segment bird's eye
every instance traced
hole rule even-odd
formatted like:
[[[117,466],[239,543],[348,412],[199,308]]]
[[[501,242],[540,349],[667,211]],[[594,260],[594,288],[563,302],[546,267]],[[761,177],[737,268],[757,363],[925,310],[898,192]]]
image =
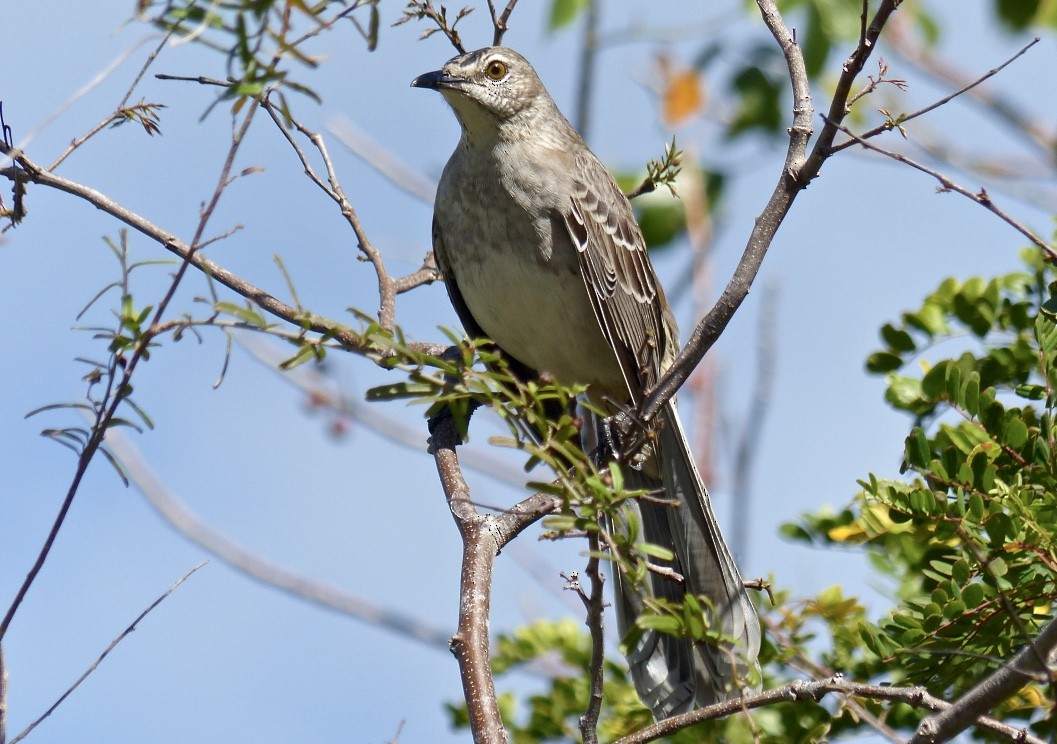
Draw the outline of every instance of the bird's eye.
[[[499,60],[494,60],[489,62],[485,70],[485,73],[490,80],[497,81],[502,79],[507,75],[508,69],[506,64]]]

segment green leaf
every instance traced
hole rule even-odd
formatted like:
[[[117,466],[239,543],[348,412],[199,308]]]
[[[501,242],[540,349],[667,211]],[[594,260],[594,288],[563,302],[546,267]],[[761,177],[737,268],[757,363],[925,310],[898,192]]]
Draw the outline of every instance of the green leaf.
[[[1047,354],[1053,354],[1057,349],[1057,324],[1051,319],[1040,313],[1035,322],[1034,327],[1034,335],[1042,351]]]
[[[588,0],[553,0],[547,28],[552,32],[557,31],[573,22],[587,6]]]
[[[989,562],[988,567],[989,570],[992,575],[998,578],[1005,576],[1008,572],[1008,565],[1005,560],[1001,556],[997,556]]]
[[[655,630],[666,633],[673,634],[678,634],[682,628],[682,623],[680,619],[672,616],[651,614],[642,614],[635,620],[635,625],[644,630]]]
[[[921,427],[915,427],[907,438],[906,443],[906,450],[909,463],[913,466],[919,468],[925,468],[931,458],[931,449],[926,435],[924,431]]]
[[[661,560],[670,561],[674,559],[674,553],[670,550],[662,546],[650,543],[640,542],[635,545],[636,549],[640,552],[644,554]]]
[[[1018,449],[1024,445],[1027,441],[1029,433],[1027,425],[1019,418],[1011,415],[1006,422],[1002,437],[1003,442],[1014,449]]]
[[[897,328],[890,323],[886,323],[881,330],[881,335],[886,344],[894,351],[907,353],[916,351],[916,346],[911,336],[907,331]]]
[[[965,382],[960,395],[963,407],[968,414],[973,417],[977,416],[979,412],[980,380],[979,373],[974,371],[969,374],[968,378]]]
[[[1022,31],[1032,23],[1039,11],[1042,0],[995,0],[995,7],[998,17],[1006,26],[1015,31]]]
[[[945,392],[947,375],[947,371],[951,365],[950,360],[942,360],[930,369],[926,373],[922,380],[922,390],[925,396],[932,400],[940,400]]]
[[[866,364],[866,368],[869,372],[876,373],[883,373],[893,371],[900,368],[903,363],[902,357],[894,353],[885,351],[878,351],[870,355],[867,359]]]
[[[1026,384],[1016,385],[1014,389],[1015,394],[1023,398],[1031,400],[1042,400],[1046,398],[1047,392],[1045,387],[1037,384]]]

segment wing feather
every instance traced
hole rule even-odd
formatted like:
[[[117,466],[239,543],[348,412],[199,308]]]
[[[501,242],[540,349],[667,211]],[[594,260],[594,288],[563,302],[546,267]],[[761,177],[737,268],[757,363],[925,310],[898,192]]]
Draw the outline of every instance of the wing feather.
[[[596,319],[617,357],[632,403],[638,403],[646,392],[656,383],[663,369],[676,354],[678,332],[647,254],[644,240],[628,201],[607,171],[586,152],[575,157],[573,187],[568,208],[563,217],[568,232],[578,252],[581,270]]]

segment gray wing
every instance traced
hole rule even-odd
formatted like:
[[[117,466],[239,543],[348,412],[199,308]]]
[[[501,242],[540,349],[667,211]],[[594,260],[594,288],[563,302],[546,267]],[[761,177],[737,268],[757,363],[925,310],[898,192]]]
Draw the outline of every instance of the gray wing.
[[[755,661],[760,641],[759,622],[710,506],[710,500],[693,461],[672,401],[662,411],[659,449],[654,466],[626,474],[630,488],[663,488],[665,496],[680,503],[678,509],[639,500],[634,506],[646,540],[670,549],[676,556],[669,566],[686,579],[683,584],[652,574],[648,582],[652,595],[680,601],[686,592],[706,596],[714,609],[719,627],[736,642],[732,650],[696,646],[686,639],[647,631],[628,653],[631,672],[640,696],[659,719],[690,709],[695,701],[702,706],[734,695]],[[581,272],[597,321],[619,361],[632,403],[638,403],[673,359],[678,349],[678,330],[646,251],[644,239],[627,200],[602,165],[591,155],[583,151],[576,156],[572,196],[563,220],[579,254]],[[627,632],[644,605],[618,574],[616,581],[618,619],[622,634]]]
[[[633,403],[639,402],[644,392],[651,388],[678,348],[678,334],[675,323],[647,254],[644,239],[628,201],[604,167],[589,153],[581,152],[574,159],[573,189],[568,210],[563,215],[564,222],[578,252],[581,270],[596,319],[616,354]]]

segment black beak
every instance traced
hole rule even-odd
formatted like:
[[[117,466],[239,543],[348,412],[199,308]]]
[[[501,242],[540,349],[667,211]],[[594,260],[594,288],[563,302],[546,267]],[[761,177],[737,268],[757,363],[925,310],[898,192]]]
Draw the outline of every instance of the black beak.
[[[442,71],[438,70],[422,74],[411,81],[411,87],[425,88],[430,89],[437,89],[440,85],[442,76]]]
[[[459,78],[444,74],[442,70],[438,70],[422,74],[411,81],[411,87],[431,89],[435,90],[446,87],[451,87],[459,81]]]

